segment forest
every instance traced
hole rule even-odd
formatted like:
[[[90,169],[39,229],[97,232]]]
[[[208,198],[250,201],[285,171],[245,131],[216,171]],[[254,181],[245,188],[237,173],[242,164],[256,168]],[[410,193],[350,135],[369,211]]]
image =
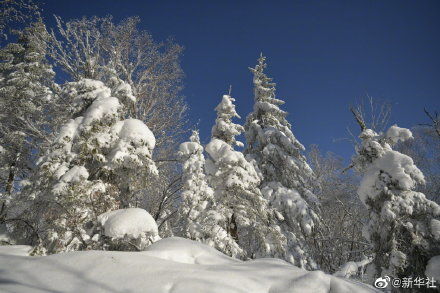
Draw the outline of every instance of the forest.
[[[219,95],[209,143],[202,144],[197,126],[189,122],[187,100],[181,93],[184,83],[184,69],[181,65],[182,47],[171,38],[159,43],[149,32],[139,28],[141,18],[134,16],[116,22],[112,16],[65,19],[55,16],[55,26],[49,27],[37,3],[24,0],[0,0],[0,246],[27,245],[32,247],[29,255],[40,256],[79,251],[145,251],[156,242],[173,237],[181,237],[205,244],[230,257],[245,261],[266,258],[276,258],[308,271],[320,270],[331,275],[373,285],[378,278],[425,278],[428,285],[440,280],[440,117],[435,109],[413,109],[425,113],[425,119],[410,129],[398,127],[400,121],[390,121],[392,105],[383,100],[367,97],[347,107],[356,127],[348,128],[347,137],[353,147],[353,156],[348,164],[335,153],[321,151],[319,145],[304,146],[294,134],[289,114],[283,109],[285,102],[276,96],[276,85],[267,74],[268,58],[261,54],[250,68],[249,81],[253,83],[253,110],[249,113],[237,113],[233,91]]]

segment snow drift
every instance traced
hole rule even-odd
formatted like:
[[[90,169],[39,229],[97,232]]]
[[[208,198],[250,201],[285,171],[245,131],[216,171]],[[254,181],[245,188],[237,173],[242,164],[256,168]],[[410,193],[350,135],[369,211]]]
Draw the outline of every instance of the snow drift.
[[[116,238],[122,238],[127,235],[134,238],[138,237],[144,234],[151,235],[154,237],[158,237],[158,228],[156,223],[152,216],[145,210],[140,208],[129,208],[125,209],[120,209],[107,212],[98,216],[98,221],[104,229],[104,234],[109,237]]]
[[[226,256],[210,247],[200,243],[180,238],[168,238],[156,242],[143,252],[87,251],[75,252],[39,257],[23,256],[27,247],[3,246],[0,250],[0,292],[140,292],[163,293],[250,293],[335,292],[374,292],[374,289],[366,285],[324,274],[319,271],[309,272],[293,266],[283,261],[275,259],[261,259],[243,262]]]

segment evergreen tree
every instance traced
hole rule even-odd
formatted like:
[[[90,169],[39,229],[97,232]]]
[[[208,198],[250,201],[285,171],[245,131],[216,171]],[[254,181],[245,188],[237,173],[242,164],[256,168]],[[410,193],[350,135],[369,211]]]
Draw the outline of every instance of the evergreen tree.
[[[408,129],[391,126],[385,134],[379,134],[363,125],[360,137],[361,143],[356,149],[356,154],[353,158],[353,166],[364,175],[358,190],[358,195],[369,211],[369,222],[364,226],[363,235],[373,245],[374,259],[367,269],[368,275],[373,279],[385,275],[396,278],[413,277],[423,277],[428,261],[433,257],[440,254],[440,206],[434,202],[427,199],[424,194],[414,191],[416,184],[424,182],[424,177],[421,171],[416,167],[411,158],[392,149],[395,144],[412,138],[412,134]]]
[[[10,43],[0,50],[0,144],[3,148],[3,153],[0,157],[0,165],[3,169],[3,175],[0,179],[0,191],[9,196],[13,193],[16,182],[26,178],[33,166],[37,153],[47,144],[52,126],[51,116],[54,109],[55,96],[52,91],[55,86],[53,81],[54,73],[51,66],[46,60],[46,48],[43,41],[35,36],[39,32],[42,36],[46,30],[43,23],[37,22],[22,31],[16,32],[18,36],[18,43]]]
[[[0,144],[1,148],[0,155],[0,229],[5,229],[4,225],[12,221],[10,214],[12,204],[17,204],[18,193],[29,182],[28,180],[35,170],[35,162],[37,158],[49,144],[52,132],[62,116],[57,110],[58,99],[56,94],[57,86],[54,82],[54,73],[51,66],[46,59],[46,47],[43,39],[47,34],[46,29],[43,23],[37,22],[21,31],[15,31],[17,38],[17,43],[10,43],[0,50]]]
[[[180,145],[178,155],[183,161],[183,168],[182,177],[183,185],[181,197],[182,197],[182,202],[179,207],[180,235],[193,240],[201,241],[204,239],[203,224],[202,224],[205,211],[209,209],[209,205],[213,203],[213,191],[209,186],[204,171],[205,160],[203,154],[203,148],[200,144],[198,131],[193,131],[189,142],[185,142]]]
[[[200,143],[199,135],[197,131],[193,131],[189,142],[185,142],[180,145],[179,155],[184,161],[182,179],[183,183],[182,202],[179,208],[179,234],[186,238],[206,243],[222,251],[227,252],[233,256],[242,251],[232,238],[226,232],[218,221],[221,217],[216,210],[213,190],[208,184],[204,169],[205,165],[205,159],[203,155],[203,148]]]
[[[246,146],[245,153],[248,159],[255,162],[262,175],[261,189],[264,196],[277,211],[279,223],[288,242],[284,258],[298,266],[308,268],[316,268],[315,263],[306,249],[305,236],[309,236],[318,220],[317,216],[311,207],[317,207],[317,199],[311,191],[314,174],[302,153],[305,148],[295,137],[292,132],[290,123],[286,119],[287,113],[278,107],[285,103],[275,97],[275,84],[265,75],[264,70],[266,68],[265,57],[261,56],[255,68],[250,68],[253,74],[254,92],[254,111],[248,115],[245,126]]]
[[[212,128],[212,137],[219,139],[223,141],[232,146],[236,145],[239,146],[244,146],[240,141],[237,141],[235,137],[241,134],[245,130],[241,125],[233,123],[232,120],[234,118],[242,118],[237,114],[234,103],[235,99],[228,95],[223,95],[222,100],[215,109],[217,113],[217,117],[214,125]]]
[[[64,90],[65,99],[71,100],[72,119],[62,127],[57,137],[45,155],[39,160],[37,173],[32,186],[26,193],[33,200],[28,208],[24,210],[24,217],[28,218],[36,230],[31,232],[39,234],[40,246],[49,253],[87,248],[96,246],[97,236],[94,235],[98,215],[111,210],[134,206],[133,198],[139,187],[136,182],[149,175],[158,174],[155,165],[151,158],[155,142],[153,134],[142,121],[135,119],[123,119],[124,107],[129,107],[135,100],[128,85],[117,79],[109,81],[110,89],[102,81],[83,79],[77,82],[68,83]]]
[[[224,95],[220,104],[216,107],[217,113],[216,124],[213,128],[211,142],[205,147],[211,158],[207,161],[207,170],[210,177],[210,181],[215,191],[216,210],[222,217],[220,223],[229,236],[233,238],[245,253],[240,256],[252,258],[272,256],[280,257],[285,240],[275,222],[273,211],[269,208],[259,189],[260,179],[259,175],[252,164],[246,160],[242,153],[234,150],[233,145],[241,145],[234,137],[242,132],[243,128],[230,120],[234,117],[239,117],[235,110],[234,99],[228,95]]]

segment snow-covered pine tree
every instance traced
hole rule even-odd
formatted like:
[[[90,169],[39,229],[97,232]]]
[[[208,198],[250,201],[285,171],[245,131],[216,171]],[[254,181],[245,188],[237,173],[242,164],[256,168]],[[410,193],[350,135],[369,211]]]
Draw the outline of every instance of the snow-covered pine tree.
[[[178,213],[179,236],[206,243],[222,251],[225,251],[232,255],[241,250],[233,239],[217,221],[221,218],[215,208],[214,191],[208,184],[205,172],[205,159],[203,153],[203,148],[200,142],[198,131],[193,131],[189,142],[182,143],[179,148],[179,156],[184,160],[183,165],[182,182],[183,180],[182,202],[179,208]]]
[[[213,189],[208,185],[204,170],[205,160],[203,154],[203,148],[200,142],[198,131],[193,131],[189,142],[185,142],[180,144],[178,156],[183,160],[182,180],[183,184],[181,197],[182,201],[179,207],[179,234],[186,238],[199,241],[204,240],[203,223],[204,212],[209,209],[209,205],[213,203]]]
[[[128,85],[121,80],[115,79],[108,82],[110,89],[102,81],[83,79],[77,82],[68,83],[64,89],[65,99],[71,100],[73,118],[62,127],[57,137],[45,155],[39,160],[38,169],[33,186],[27,193],[34,200],[23,216],[29,219],[38,233],[41,246],[50,253],[94,247],[98,240],[94,230],[98,215],[111,210],[134,206],[133,197],[137,191],[136,181],[147,180],[146,176],[158,174],[151,155],[155,145],[154,135],[142,121],[135,119],[124,119],[124,107],[129,107],[135,100]]]
[[[233,123],[232,120],[234,118],[240,118],[235,109],[235,105],[233,103],[235,99],[228,95],[223,95],[222,100],[216,107],[217,117],[214,125],[211,132],[213,137],[221,140],[232,146],[236,145],[242,147],[244,143],[237,141],[235,137],[241,134],[245,130],[241,125]]]
[[[0,156],[0,165],[3,170],[0,180],[0,192],[10,195],[14,190],[16,183],[26,178],[33,167],[36,156],[43,147],[48,144],[48,138],[50,134],[52,122],[51,115],[55,98],[52,91],[55,85],[53,81],[54,73],[51,66],[46,60],[46,48],[43,41],[35,36],[38,34],[43,35],[46,30],[43,23],[37,22],[21,31],[16,32],[18,39],[16,43],[10,43],[0,50],[0,143],[3,147],[3,152]]]
[[[208,172],[211,184],[215,191],[216,210],[221,217],[218,221],[228,235],[233,238],[242,250],[234,253],[223,251],[231,255],[252,258],[273,256],[279,258],[282,254],[282,248],[285,244],[285,238],[280,232],[272,212],[259,190],[260,178],[252,163],[248,162],[242,153],[234,150],[233,145],[242,145],[241,142],[236,141],[235,137],[243,131],[242,127],[232,122],[232,118],[239,117],[235,110],[234,99],[228,95],[224,95],[220,104],[216,107],[217,115],[216,124],[212,130],[212,139],[205,149],[210,157],[205,164]]]
[[[318,202],[315,196],[311,191],[314,174],[302,153],[305,148],[295,137],[292,132],[290,123],[286,119],[287,113],[278,107],[285,103],[275,97],[275,83],[263,72],[266,67],[265,58],[261,55],[255,68],[249,68],[253,74],[254,92],[254,109],[247,117],[245,126],[246,148],[244,152],[247,158],[255,162],[262,175],[261,188],[263,195],[276,210],[279,223],[288,243],[285,252],[284,259],[298,266],[310,269],[317,267],[315,263],[307,250],[305,243],[305,237],[311,235],[313,229],[319,218],[313,209],[317,207]]]
[[[369,220],[363,231],[364,237],[373,245],[374,259],[367,269],[368,276],[373,279],[385,275],[396,278],[411,277],[423,277],[428,262],[431,258],[440,254],[440,206],[434,202],[427,199],[424,194],[414,191],[416,184],[424,182],[424,177],[422,173],[414,164],[410,157],[391,149],[395,144],[412,138],[412,133],[407,129],[394,126],[390,127],[386,133],[379,134],[361,124],[362,131],[360,135],[361,143],[356,149],[356,154],[353,158],[352,164],[363,176],[358,191],[358,195],[369,211]]]

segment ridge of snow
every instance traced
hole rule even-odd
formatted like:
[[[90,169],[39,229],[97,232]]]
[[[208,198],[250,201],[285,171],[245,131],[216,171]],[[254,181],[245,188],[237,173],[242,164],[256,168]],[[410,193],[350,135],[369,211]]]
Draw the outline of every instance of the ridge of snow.
[[[291,293],[319,293],[323,292],[348,293],[379,292],[368,285],[328,275],[320,271],[306,271],[280,260],[267,258],[248,261],[240,261],[223,255],[204,244],[180,238],[168,238],[159,241],[149,247],[148,251],[138,252],[98,251],[81,251],[38,257],[27,257],[12,255],[8,248],[0,250],[0,269],[2,273],[0,287],[0,291],[33,293],[35,292],[124,292],[169,293],[242,293],[246,292],[259,293],[272,293],[276,292]]]

